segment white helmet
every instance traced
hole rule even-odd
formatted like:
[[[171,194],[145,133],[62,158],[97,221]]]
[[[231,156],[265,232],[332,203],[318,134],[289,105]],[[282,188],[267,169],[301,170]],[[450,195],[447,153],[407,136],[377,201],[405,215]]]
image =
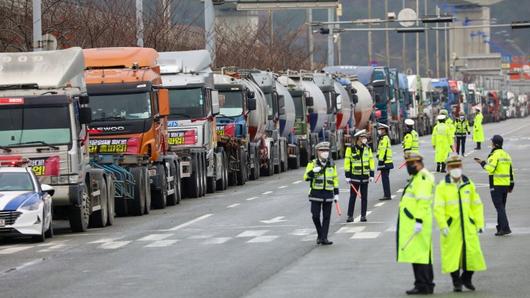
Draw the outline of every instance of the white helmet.
[[[410,119],[406,119],[405,122],[405,124],[409,126],[413,126],[415,122],[413,121],[415,120]]]
[[[445,120],[446,118],[446,116],[442,114],[441,114],[437,116],[437,120]]]

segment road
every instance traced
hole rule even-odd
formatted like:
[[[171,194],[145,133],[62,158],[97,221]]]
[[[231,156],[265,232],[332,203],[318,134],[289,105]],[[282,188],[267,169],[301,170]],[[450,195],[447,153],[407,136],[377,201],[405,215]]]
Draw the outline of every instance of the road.
[[[405,297],[404,291],[412,287],[412,271],[409,265],[395,263],[395,226],[399,197],[407,177],[405,169],[392,171],[391,178],[394,201],[379,202],[383,190],[380,184],[370,185],[368,223],[345,224],[345,215],[339,218],[333,213],[330,237],[336,244],[327,247],[317,246],[307,198],[308,184],[302,181],[303,169],[255,181],[200,199],[185,199],[180,206],[154,211],[148,216],[119,218],[114,226],[103,229],[93,229],[83,234],[70,234],[64,221],[55,223],[59,235],[41,245],[19,240],[11,240],[0,245],[0,269],[1,297],[258,297]],[[484,125],[486,138],[497,132],[505,136],[505,148],[513,157],[516,174],[516,188],[510,196],[507,209],[513,234],[502,238],[494,237],[496,216],[489,194],[486,174],[471,158],[476,157],[486,158],[489,150],[469,151],[474,146],[469,139],[464,173],[474,180],[485,205],[486,230],[481,239],[489,271],[477,273],[474,278],[477,293],[464,293],[467,297],[527,297],[530,289],[530,249],[530,203],[526,194],[530,193],[530,144],[529,118]],[[435,240],[435,292],[441,297],[454,297],[449,277],[440,273],[438,244]],[[428,168],[434,168],[430,136],[421,137],[421,151],[426,155]],[[341,203],[345,213],[348,199],[347,185],[341,180]],[[396,166],[402,163],[400,146],[394,146]],[[338,161],[339,173],[343,176],[342,161]],[[355,217],[361,209],[357,205]]]

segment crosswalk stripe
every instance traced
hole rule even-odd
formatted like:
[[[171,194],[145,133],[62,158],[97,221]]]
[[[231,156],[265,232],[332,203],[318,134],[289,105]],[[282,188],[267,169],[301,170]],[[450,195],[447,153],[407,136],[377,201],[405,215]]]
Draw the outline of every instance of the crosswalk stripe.
[[[298,184],[302,182],[302,180],[299,180],[292,182],[292,184]]]
[[[267,233],[270,230],[247,230],[249,231],[245,231],[236,236],[238,238],[243,238],[248,237],[248,238],[261,236]]]
[[[283,189],[288,187],[285,185],[281,185],[283,186],[279,186],[278,189]]]
[[[151,234],[137,240],[140,241],[158,241],[163,240],[170,237],[174,235],[175,234]]]
[[[344,226],[346,227],[342,227],[335,233],[339,234],[348,233],[355,233],[363,231],[366,227],[364,226]]]
[[[31,248],[35,246],[16,246],[18,247],[13,247],[7,248],[0,250],[0,255],[4,255],[11,254],[23,251]]]
[[[259,236],[251,239],[246,243],[263,243],[270,242],[278,238],[280,236],[270,235],[266,235],[264,236]]]
[[[386,203],[382,202],[381,202],[376,204],[375,203],[374,207],[379,207],[384,205]]]
[[[233,238],[229,237],[215,237],[217,238],[212,238],[207,240],[202,243],[206,244],[221,244],[225,243]]]
[[[145,246],[145,247],[154,248],[163,247],[167,247],[175,244],[178,240],[157,240]]]
[[[355,233],[350,239],[372,239],[377,238],[380,234],[380,232],[357,232],[359,233]]]
[[[130,241],[112,241],[114,242],[109,242],[101,244],[99,247],[99,248],[104,249],[117,249],[127,245],[132,242]]]
[[[227,208],[232,208],[236,207],[240,205],[240,203],[237,203],[227,206]]]

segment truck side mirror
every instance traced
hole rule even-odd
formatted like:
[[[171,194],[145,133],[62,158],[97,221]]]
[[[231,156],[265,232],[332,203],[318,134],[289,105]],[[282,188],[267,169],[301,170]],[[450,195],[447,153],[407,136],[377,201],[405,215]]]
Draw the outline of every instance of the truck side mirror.
[[[305,98],[306,104],[306,106],[313,106],[314,102],[313,97],[310,96]]]
[[[79,96],[79,104],[81,105],[85,105],[89,104],[89,96],[85,94]]]
[[[158,89],[158,101],[159,115],[163,117],[167,116],[170,114],[169,101],[169,93],[168,89],[164,89],[162,88],[163,89]]]
[[[247,93],[247,97],[250,98],[255,98],[255,95],[254,91],[248,90]]]
[[[248,98],[247,99],[247,109],[248,111],[252,111],[256,110],[256,98],[252,97]]]
[[[219,91],[217,90],[211,90],[211,112],[212,116],[215,116],[219,114],[220,112],[219,93]]]
[[[87,107],[81,107],[79,110],[79,120],[80,124],[84,124],[86,125],[91,123],[92,119],[92,113],[91,108]]]
[[[55,189],[51,186],[47,184],[41,184],[41,188],[42,192],[44,192],[50,195],[51,196],[53,196],[55,192]]]

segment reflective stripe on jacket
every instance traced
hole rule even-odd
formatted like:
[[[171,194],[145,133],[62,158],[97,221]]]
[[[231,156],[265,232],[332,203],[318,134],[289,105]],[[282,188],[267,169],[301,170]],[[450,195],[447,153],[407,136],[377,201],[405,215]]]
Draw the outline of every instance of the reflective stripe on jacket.
[[[417,174],[409,178],[409,182],[405,188],[399,204],[399,210],[397,230],[397,261],[406,263],[427,264],[432,264],[432,210],[433,194],[435,186],[433,176],[429,171],[424,168]],[[415,226],[417,222],[422,224],[422,229],[420,233],[415,234]]]
[[[390,139],[387,135],[383,135],[379,141],[378,148],[377,156],[379,164],[378,165],[378,169],[392,169],[393,167],[393,157],[392,159],[393,152],[392,152]]]
[[[465,135],[470,133],[470,129],[469,122],[466,120],[456,120],[455,124],[456,134],[458,136],[465,136]]]
[[[346,150],[344,162],[344,168],[346,177],[357,183],[369,183],[369,178],[374,176],[375,167],[373,155],[371,148],[365,145],[360,148],[355,145],[347,148]]]
[[[443,273],[450,273],[461,269],[469,271],[477,271],[486,270],[486,265],[480,245],[478,231],[484,228],[484,219],[483,204],[476,190],[474,183],[465,176],[462,176],[460,184],[456,185],[448,174],[445,179],[436,186],[434,214],[437,222],[440,229],[448,228],[450,233],[446,236],[441,233],[440,238],[441,260]]]
[[[489,173],[490,177],[490,186],[513,186],[514,182],[514,177],[512,165],[512,161],[510,156],[507,152],[502,149],[497,148],[493,150],[488,157],[487,163],[484,165],[484,169]]]
[[[316,159],[311,162],[307,164],[306,170],[304,176],[304,181],[310,181],[310,185],[309,200],[323,202],[327,201],[331,202],[335,194],[339,194],[339,184],[338,175],[335,164],[331,159],[324,166]],[[313,170],[317,165],[322,168],[318,173],[313,172]]]
[[[412,152],[419,153],[419,138],[418,133],[414,130],[411,131],[405,134],[402,145],[404,153],[405,152],[410,151]]]

